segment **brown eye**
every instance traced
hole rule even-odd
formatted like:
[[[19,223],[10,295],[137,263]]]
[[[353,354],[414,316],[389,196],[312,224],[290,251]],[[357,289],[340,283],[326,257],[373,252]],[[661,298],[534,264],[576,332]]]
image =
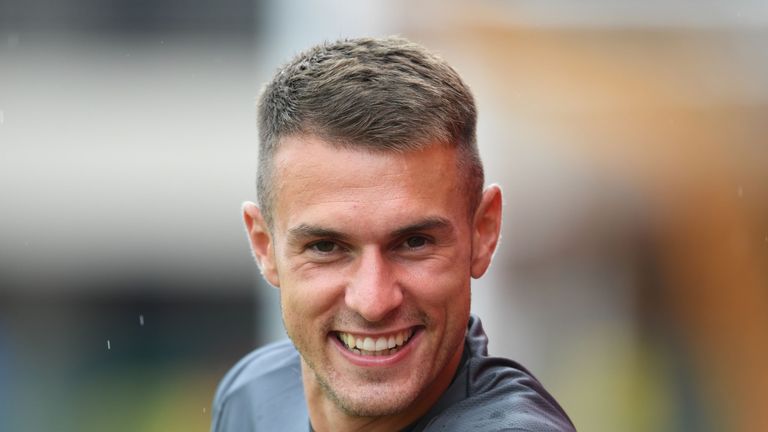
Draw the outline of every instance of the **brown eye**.
[[[416,249],[420,248],[426,245],[428,240],[424,237],[420,236],[412,236],[407,239],[405,243],[409,248]]]

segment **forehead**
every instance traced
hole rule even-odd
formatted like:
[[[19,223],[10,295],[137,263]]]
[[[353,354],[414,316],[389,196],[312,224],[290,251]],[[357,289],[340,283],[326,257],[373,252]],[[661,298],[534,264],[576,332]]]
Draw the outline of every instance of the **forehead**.
[[[458,184],[456,150],[440,144],[428,145],[422,149],[402,152],[370,150],[335,146],[315,137],[284,137],[274,159],[274,184],[275,188],[274,217],[276,224],[289,226],[299,222],[298,218],[318,213],[324,217],[369,216],[368,212],[397,216],[402,216],[441,212],[450,213],[457,208],[462,209],[464,201],[458,193],[460,189]]]

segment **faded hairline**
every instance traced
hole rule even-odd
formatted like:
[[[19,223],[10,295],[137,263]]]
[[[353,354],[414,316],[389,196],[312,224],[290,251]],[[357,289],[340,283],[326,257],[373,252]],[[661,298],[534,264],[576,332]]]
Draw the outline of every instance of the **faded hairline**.
[[[396,147],[381,147],[350,142],[342,139],[327,139],[316,135],[298,134],[293,134],[282,138],[278,141],[293,137],[312,136],[320,138],[322,142],[338,149],[352,150],[385,154],[404,154],[425,149],[434,146],[441,146],[454,149],[456,153],[456,170],[458,177],[464,177],[458,182],[461,194],[466,200],[468,221],[471,221],[481,200],[484,183],[484,176],[482,164],[476,154],[468,146],[459,146],[454,144],[437,142],[426,139],[413,142],[406,146]],[[271,148],[273,149],[268,160],[260,161],[257,185],[258,190],[257,199],[259,208],[269,231],[272,232],[274,225],[274,210],[277,198],[276,176],[274,163],[276,154],[281,147],[280,143]]]
[[[285,138],[293,136],[314,136],[333,146],[365,151],[406,153],[439,143],[456,149],[461,191],[467,198],[470,217],[481,200],[484,177],[483,169],[476,143],[476,109],[472,93],[455,70],[443,59],[421,46],[397,37],[346,39],[314,46],[303,52],[281,67],[262,91],[258,103],[259,141],[259,157],[257,177],[258,202],[267,225],[273,227],[273,208],[276,200],[274,156]]]

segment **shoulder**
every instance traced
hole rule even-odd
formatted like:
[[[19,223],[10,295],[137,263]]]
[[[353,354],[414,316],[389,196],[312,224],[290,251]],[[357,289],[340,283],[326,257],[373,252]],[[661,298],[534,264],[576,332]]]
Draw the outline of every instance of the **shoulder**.
[[[235,364],[227,373],[219,384],[214,401],[222,402],[252,384],[262,379],[268,379],[274,375],[282,375],[294,367],[299,368],[298,354],[292,344],[287,340],[272,343],[251,352]]]
[[[264,430],[277,420],[284,424],[286,416],[297,419],[297,423],[301,423],[300,418],[306,418],[306,410],[304,402],[299,356],[290,341],[286,340],[267,345],[250,353],[233,366],[221,381],[217,389],[213,404],[213,421],[211,430],[216,432],[233,431]],[[308,423],[303,423],[305,428]]]
[[[495,431],[506,430],[515,431],[548,432],[575,431],[574,426],[563,409],[554,398],[528,370],[517,362],[504,358],[487,356],[487,338],[478,319],[474,316],[469,325],[466,343],[470,356],[465,366],[466,398],[448,408],[430,424],[429,430],[466,430]]]
[[[566,413],[554,398],[530,372],[521,365],[509,359],[490,357],[471,358],[468,365],[468,398],[451,408],[446,414],[461,417],[478,430],[496,431],[501,430],[509,430],[538,432],[551,431],[575,431],[574,427]]]

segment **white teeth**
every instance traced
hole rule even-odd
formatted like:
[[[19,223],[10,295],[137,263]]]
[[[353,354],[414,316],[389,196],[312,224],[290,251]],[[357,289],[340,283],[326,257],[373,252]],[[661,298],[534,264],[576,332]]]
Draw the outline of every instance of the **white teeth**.
[[[387,348],[387,339],[383,337],[379,337],[376,341],[375,346],[375,351],[381,351]]]
[[[364,340],[364,342],[363,349],[367,351],[374,351],[375,349],[375,343],[372,338],[368,337],[367,336]]]
[[[375,356],[380,355],[394,354],[399,348],[411,338],[413,331],[409,330],[402,331],[387,337],[381,336],[376,339],[369,337],[356,337],[352,334],[339,332],[338,335],[339,340],[344,343],[348,349],[358,354]]]

